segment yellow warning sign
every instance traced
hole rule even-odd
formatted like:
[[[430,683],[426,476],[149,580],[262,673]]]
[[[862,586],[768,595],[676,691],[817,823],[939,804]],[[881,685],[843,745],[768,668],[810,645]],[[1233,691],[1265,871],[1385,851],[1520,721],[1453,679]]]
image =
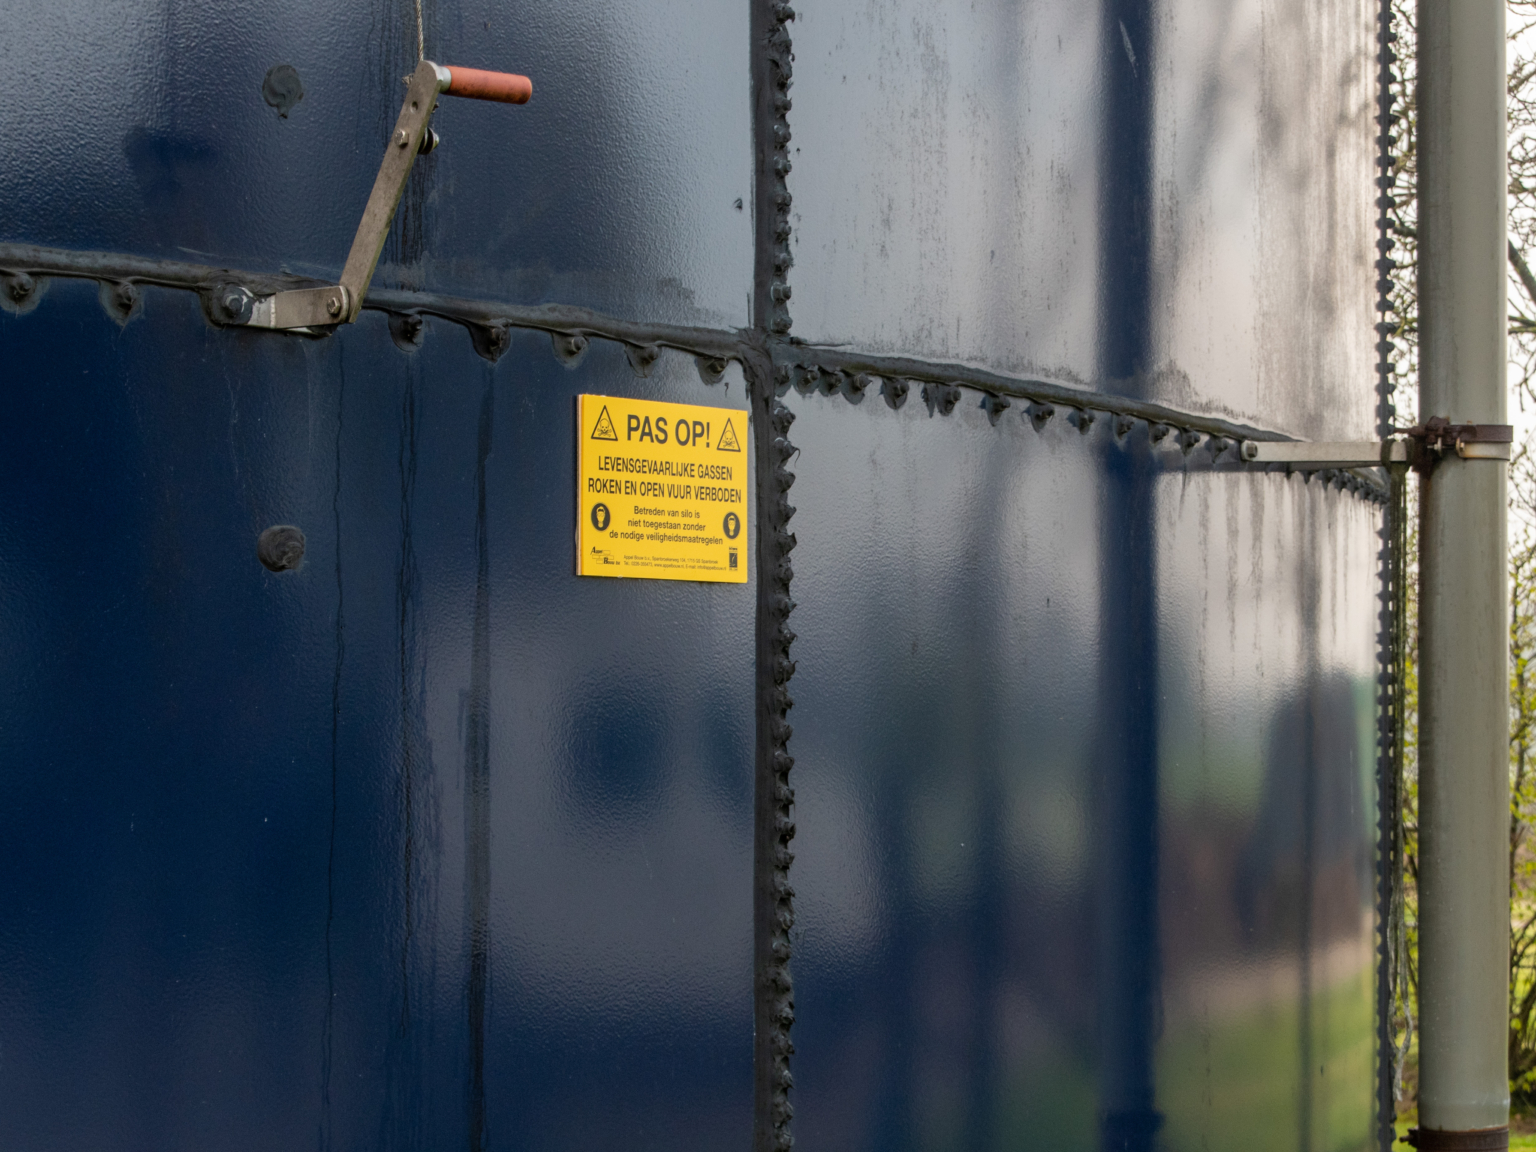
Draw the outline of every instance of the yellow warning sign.
[[[578,399],[578,575],[746,583],[748,535],[747,411],[583,394]]]

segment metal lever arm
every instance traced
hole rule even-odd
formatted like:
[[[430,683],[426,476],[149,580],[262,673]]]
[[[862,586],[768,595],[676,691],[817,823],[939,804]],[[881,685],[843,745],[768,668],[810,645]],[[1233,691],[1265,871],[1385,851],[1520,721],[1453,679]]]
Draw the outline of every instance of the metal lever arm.
[[[532,91],[531,80],[523,76],[456,67],[450,68],[423,60],[409,79],[406,95],[337,285],[281,292],[255,300],[248,325],[276,329],[307,328],[353,322],[360,311],[414,160],[422,150],[439,93],[516,104],[527,103]]]

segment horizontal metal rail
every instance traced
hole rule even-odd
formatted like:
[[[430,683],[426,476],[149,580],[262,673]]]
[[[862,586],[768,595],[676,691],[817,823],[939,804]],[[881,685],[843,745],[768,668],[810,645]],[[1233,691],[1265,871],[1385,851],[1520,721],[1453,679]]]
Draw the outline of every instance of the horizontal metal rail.
[[[1038,377],[1013,377],[963,364],[866,353],[771,337],[768,351],[784,388],[797,369],[814,368],[825,377],[876,378],[970,389],[988,396],[1023,400],[1033,405],[1145,422],[1156,440],[1168,434],[1187,452],[1203,437],[1214,459],[1229,455],[1229,467],[1245,470],[1270,467],[1335,474],[1375,502],[1385,501],[1388,489],[1378,470],[1359,467],[1359,460],[1329,462],[1299,448],[1305,443],[1273,430]],[[538,330],[564,339],[595,338],[621,343],[631,352],[631,364],[648,366],[662,347],[694,355],[706,379],[717,379],[728,361],[763,356],[761,338],[750,330],[713,328],[627,320],[571,305],[522,305],[375,286],[369,289],[362,308],[404,318],[432,316],[467,327],[480,353],[493,361],[506,349],[509,329]],[[71,250],[15,243],[0,244],[0,303],[20,307],[41,288],[34,281],[49,277],[85,279],[116,286],[147,285],[198,292],[211,323],[240,326],[221,317],[220,294],[233,290],[256,296],[326,285],[321,278],[265,273],[121,253]],[[1296,460],[1285,460],[1283,450],[1258,461],[1236,449],[1246,443],[1297,444]]]
[[[696,354],[738,358],[744,335],[736,330],[626,321],[580,307],[561,305],[526,306],[467,299],[431,293],[370,287],[362,308],[399,315],[432,315],[468,326],[525,328],[569,335],[589,335],[636,345],[654,344]],[[115,284],[132,283],[187,290],[209,295],[228,287],[244,288],[253,295],[268,295],[283,290],[325,286],[321,278],[255,272],[113,252],[69,250],[0,242],[0,276],[20,274],[85,279]]]

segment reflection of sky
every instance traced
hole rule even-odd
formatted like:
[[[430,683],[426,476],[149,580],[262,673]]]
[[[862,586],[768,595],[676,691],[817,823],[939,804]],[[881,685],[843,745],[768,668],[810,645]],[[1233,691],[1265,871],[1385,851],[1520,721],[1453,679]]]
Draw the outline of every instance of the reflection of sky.
[[[999,2],[941,8],[908,4],[820,6],[797,17],[793,156],[795,333],[803,338],[1092,381],[1098,285],[1098,74],[1103,46],[1095,4],[1010,6]],[[1152,188],[1155,398],[1313,438],[1367,435],[1373,398],[1373,53],[1371,13],[1365,5],[1337,11],[1258,0],[1178,1],[1153,5],[1157,44],[1141,54],[1156,69]]]
[[[1098,7],[1086,4],[1019,5],[1001,0],[940,7],[904,0],[900,3],[812,5],[793,24],[796,62],[792,126],[795,333],[808,339],[857,343],[863,347],[1084,378],[1092,364],[1097,248],[1093,74],[1099,49]]]
[[[1374,215],[1371,200],[1374,154],[1374,23],[1368,5],[1328,8],[1260,0],[1221,0],[1217,4],[1176,2],[1160,5],[1153,184],[1159,330],[1156,344],[1160,399],[1228,415],[1313,439],[1363,437],[1373,429]]]

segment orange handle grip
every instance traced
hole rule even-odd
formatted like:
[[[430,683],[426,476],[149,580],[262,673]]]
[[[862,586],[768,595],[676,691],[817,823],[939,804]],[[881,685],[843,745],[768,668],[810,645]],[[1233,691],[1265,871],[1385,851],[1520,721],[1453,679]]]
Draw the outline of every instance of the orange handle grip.
[[[532,83],[530,78],[521,75],[458,67],[447,68],[450,75],[450,82],[445,90],[448,95],[516,104],[527,103],[531,97]]]

